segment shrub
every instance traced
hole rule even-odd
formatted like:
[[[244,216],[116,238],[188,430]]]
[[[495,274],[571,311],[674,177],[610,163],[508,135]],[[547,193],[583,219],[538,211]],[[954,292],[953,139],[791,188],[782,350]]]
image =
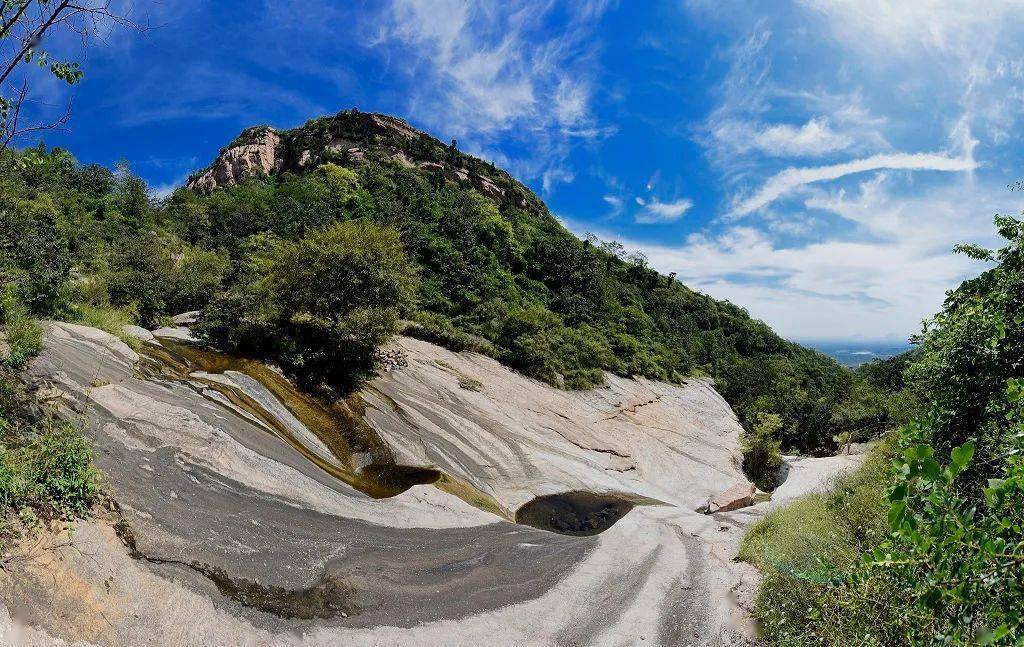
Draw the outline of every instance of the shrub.
[[[834,587],[860,558],[863,552],[877,545],[886,535],[886,507],[879,493],[884,490],[890,477],[890,462],[898,454],[894,437],[888,436],[875,445],[860,468],[837,476],[826,489],[796,500],[771,512],[753,526],[744,538],[738,558],[756,565],[764,574],[754,613],[770,643],[799,644],[821,641],[832,645],[865,644],[863,631],[852,640],[851,634],[857,634],[856,620],[858,609],[844,609],[849,617],[843,624],[834,620],[836,596],[831,596]]]
[[[131,347],[137,349],[140,344],[138,339],[124,332],[124,326],[137,324],[138,318],[133,307],[119,308],[111,306],[101,307],[85,304],[74,304],[71,309],[71,318],[77,323],[99,329],[109,333],[119,338]]]
[[[741,447],[743,458],[743,469],[752,482],[762,490],[769,491],[775,489],[777,474],[783,463],[782,459],[780,435],[783,423],[780,415],[772,413],[760,413],[751,430],[744,432],[741,438]]]
[[[6,357],[0,357],[0,363],[10,368],[17,369],[24,365],[26,361],[38,353],[41,347],[42,337],[40,328],[30,317],[27,310],[17,299],[12,289],[5,289],[0,294],[0,330],[5,335],[8,348]]]
[[[406,259],[396,230],[363,221],[346,221],[313,230],[296,242],[265,238],[250,258],[248,275],[238,287],[208,306],[197,329],[198,334],[245,352],[273,358],[298,377],[314,385],[324,382],[346,388],[373,368],[373,351],[397,331],[400,314],[412,307],[416,286],[416,272]]]
[[[48,516],[71,518],[85,515],[98,496],[96,474],[91,465],[90,448],[80,429],[75,425],[48,417],[34,419],[29,415],[13,376],[5,372],[0,374],[0,513],[25,509],[31,507]]]

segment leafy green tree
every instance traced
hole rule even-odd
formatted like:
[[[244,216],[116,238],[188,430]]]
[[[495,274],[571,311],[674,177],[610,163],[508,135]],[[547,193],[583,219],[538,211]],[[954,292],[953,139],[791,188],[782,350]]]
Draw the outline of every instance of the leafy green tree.
[[[48,122],[33,121],[23,110],[29,93],[29,76],[17,73],[26,66],[33,65],[48,70],[57,80],[70,85],[78,83],[83,75],[78,61],[54,58],[43,46],[60,32],[80,38],[83,48],[111,25],[137,27],[126,17],[115,12],[109,0],[80,3],[69,0],[1,0],[0,5],[0,151],[5,150],[17,136],[58,127],[68,120],[70,109]]]
[[[748,477],[762,490],[770,491],[775,488],[778,471],[782,466],[781,442],[780,440],[783,423],[781,416],[773,413],[759,413],[750,431],[745,432],[741,437],[741,449],[743,456],[743,468]]]
[[[373,351],[396,332],[399,316],[413,305],[417,282],[415,269],[406,259],[396,230],[360,220],[340,222],[312,231],[295,242],[265,237],[252,255],[244,282],[208,307],[197,332],[245,352],[276,358],[289,370],[312,384],[327,383],[343,387],[372,367]]]

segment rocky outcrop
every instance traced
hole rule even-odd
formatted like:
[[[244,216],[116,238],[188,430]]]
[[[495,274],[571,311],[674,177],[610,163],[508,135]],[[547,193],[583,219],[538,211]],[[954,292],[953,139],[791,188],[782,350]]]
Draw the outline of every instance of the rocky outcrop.
[[[109,644],[174,644],[377,645],[381,644],[514,645],[724,644],[753,631],[735,597],[757,581],[753,568],[733,561],[745,525],[756,519],[762,505],[705,517],[693,507],[743,478],[736,466],[740,425],[709,382],[696,379],[682,386],[610,376],[606,387],[586,392],[561,391],[520,375],[489,358],[467,352],[454,353],[415,339],[399,338],[383,352],[407,365],[374,379],[340,409],[315,404],[270,367],[181,345],[188,333],[165,329],[140,348],[142,358],[115,337],[80,325],[47,323],[42,354],[30,364],[27,376],[36,389],[54,391],[60,410],[86,422],[106,487],[120,503],[119,511],[78,525],[73,534],[30,540],[11,551],[36,556],[0,570],[0,599],[39,635]],[[369,496],[363,480],[389,466],[388,478],[416,477],[388,499]],[[782,490],[804,482],[805,467],[825,480],[828,462],[797,466]]]
[[[203,193],[209,193],[219,187],[235,184],[247,177],[257,174],[269,175],[280,170],[285,165],[280,135],[271,127],[258,127],[244,132],[239,138],[240,143],[222,151],[211,167],[187,183],[187,188]]]
[[[289,131],[279,131],[267,126],[256,127],[243,132],[232,145],[222,151],[212,165],[186,182],[187,188],[206,194],[218,188],[235,184],[253,175],[268,175],[286,170],[297,172],[310,171],[326,161],[350,165],[360,164],[371,153],[410,169],[417,168],[428,173],[438,172],[447,180],[458,184],[467,183],[482,195],[499,202],[509,199],[508,190],[501,185],[516,187],[517,183],[506,173],[491,166],[486,175],[481,174],[482,163],[471,170],[452,163],[447,157],[449,149],[444,144],[397,118],[387,115],[344,112],[334,117],[331,123],[314,127],[308,125]],[[512,194],[512,202],[520,208],[528,208],[528,202],[523,196],[527,189],[521,186]],[[339,119],[346,123],[339,131],[333,130]],[[412,140],[420,140],[414,147],[406,144]],[[427,156],[421,152],[433,149]]]

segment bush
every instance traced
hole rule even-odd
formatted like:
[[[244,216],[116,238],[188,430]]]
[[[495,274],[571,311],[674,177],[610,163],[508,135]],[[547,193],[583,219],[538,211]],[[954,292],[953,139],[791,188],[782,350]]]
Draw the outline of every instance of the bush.
[[[864,632],[857,634],[853,611],[848,609],[851,619],[844,623],[817,621],[823,618],[831,618],[836,612],[834,598],[829,597],[832,588],[861,557],[862,552],[876,546],[885,537],[886,507],[878,492],[884,491],[890,477],[890,462],[897,454],[894,437],[888,436],[875,445],[863,464],[855,470],[838,476],[825,490],[808,495],[771,512],[750,528],[742,543],[738,558],[756,565],[764,575],[756,603],[755,615],[769,641],[781,644],[800,644],[821,641],[832,645],[864,644]]]
[[[785,644],[870,645],[936,644],[1020,644],[1024,637],[1024,395],[1024,383],[1019,376],[1024,354],[1021,305],[1024,301],[1024,223],[999,216],[997,226],[1010,245],[998,251],[962,248],[973,257],[997,262],[996,266],[950,292],[942,311],[926,325],[918,357],[907,371],[930,399],[928,410],[897,433],[890,469],[873,471],[835,500],[843,504],[839,509],[806,499],[787,510],[799,518],[787,519],[790,530],[780,531],[771,516],[753,528],[744,544],[745,555],[766,571],[757,610],[769,642]],[[794,541],[786,535],[805,530],[839,544],[816,548],[813,541]],[[813,521],[798,513],[802,507],[822,511]],[[824,570],[808,569],[812,563]]]
[[[101,307],[84,304],[74,304],[71,309],[71,319],[78,323],[105,331],[119,338],[131,347],[137,349],[141,342],[135,337],[128,335],[124,332],[124,326],[133,325],[137,323],[138,318],[133,307],[123,308],[116,308],[111,306]]]
[[[347,389],[355,380],[373,369],[373,351],[397,331],[400,314],[412,307],[416,286],[416,273],[406,259],[396,230],[363,221],[345,221],[314,230],[295,242],[265,237],[253,250],[246,277],[231,291],[210,305],[204,312],[196,333],[229,347],[278,361],[289,371],[314,386],[324,382]]]
[[[96,474],[91,465],[90,448],[79,428],[72,424],[47,417],[33,419],[28,413],[14,377],[7,373],[0,373],[0,513],[32,507],[46,516],[71,518],[85,515],[98,497]]]
[[[38,353],[41,347],[42,335],[39,326],[30,318],[27,310],[17,299],[11,289],[5,289],[0,294],[0,330],[5,336],[8,349],[5,357],[0,357],[0,363],[10,368],[17,369],[24,365],[26,361]]]
[[[771,492],[776,486],[777,475],[783,463],[781,449],[780,432],[784,423],[779,415],[772,413],[760,413],[751,430],[743,433],[741,437],[741,449],[743,457],[743,469],[750,480],[762,490]]]

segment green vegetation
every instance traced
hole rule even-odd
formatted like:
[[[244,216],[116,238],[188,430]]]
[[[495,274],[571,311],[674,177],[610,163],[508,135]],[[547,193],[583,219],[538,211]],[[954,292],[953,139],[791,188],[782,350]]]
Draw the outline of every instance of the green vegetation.
[[[676,382],[691,376],[709,375],[749,429],[765,415],[779,416],[774,439],[787,451],[829,453],[840,437],[866,438],[884,428],[905,409],[891,405],[890,395],[823,355],[782,339],[738,306],[699,294],[650,268],[642,255],[628,255],[618,243],[576,238],[552,217],[540,200],[508,174],[425,135],[383,127],[378,116],[347,111],[282,133],[283,169],[202,195],[183,188],[159,204],[146,200],[145,186],[123,166],[114,171],[78,164],[67,152],[34,148],[4,155],[0,199],[13,207],[0,212],[0,268],[34,316],[112,322],[97,314],[112,309],[149,327],[180,311],[202,309],[198,332],[220,344],[272,360],[308,384],[349,388],[371,367],[373,347],[397,330],[459,350],[468,349],[488,354],[530,376],[563,388],[584,389],[602,384],[605,372]],[[357,232],[380,243],[378,251],[362,253]],[[361,148],[357,157],[327,144],[340,140]],[[250,128],[238,140],[248,142],[261,132]],[[408,160],[429,165],[410,168]],[[317,267],[304,267],[307,255]]]
[[[743,456],[743,469],[750,479],[762,490],[772,490],[775,486],[777,474],[782,465],[781,443],[779,439],[779,432],[783,423],[779,414],[761,413],[750,430],[745,432],[741,438],[741,448]]]
[[[17,299],[11,289],[5,289],[0,295],[0,331],[3,350],[0,354],[0,362],[6,369],[18,369],[31,357],[38,353],[41,347],[41,330],[29,316],[27,310]]]
[[[397,331],[400,314],[411,307],[416,289],[415,271],[405,258],[397,230],[362,220],[342,221],[312,230],[295,242],[268,237],[253,237],[249,243],[254,249],[241,279],[207,308],[206,316],[196,328],[197,332],[227,347],[252,356],[266,356],[280,361],[286,369],[315,385],[343,377],[363,375],[372,369],[373,351]],[[335,370],[339,365],[349,368],[343,374]]]
[[[85,515],[98,496],[95,473],[90,465],[91,457],[90,450],[80,430],[74,425],[37,412],[23,393],[18,379],[14,371],[39,351],[41,334],[37,325],[28,318],[26,308],[7,290],[0,299],[0,331],[7,345],[0,354],[0,534],[7,531],[12,513],[27,521],[33,518],[68,518]]]
[[[1020,644],[1024,639],[1024,424],[1024,381],[1020,378],[1024,357],[1024,223],[1002,216],[995,222],[1009,245],[995,252],[966,246],[960,250],[997,265],[950,293],[941,312],[926,324],[918,351],[887,366],[870,367],[871,379],[888,382],[888,388],[910,401],[927,401],[927,409],[876,449],[867,465],[826,494],[812,496],[774,513],[751,529],[741,555],[766,572],[757,610],[769,642],[781,644],[878,645],[915,644]],[[903,376],[890,369],[902,364]]]

